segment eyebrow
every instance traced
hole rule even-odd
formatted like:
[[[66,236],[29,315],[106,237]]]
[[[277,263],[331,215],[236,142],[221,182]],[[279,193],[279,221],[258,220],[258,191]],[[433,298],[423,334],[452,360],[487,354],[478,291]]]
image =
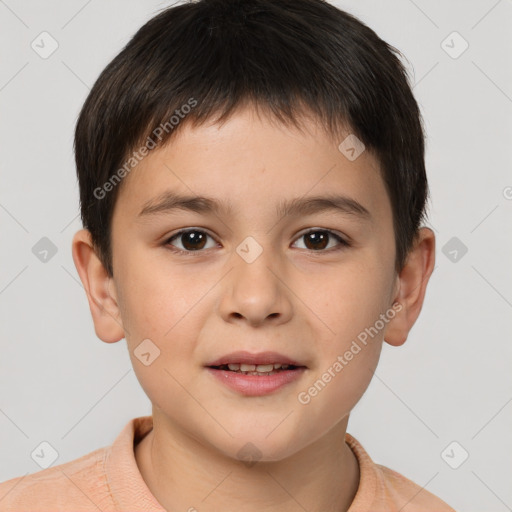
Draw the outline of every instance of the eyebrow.
[[[361,220],[372,222],[371,212],[356,200],[346,196],[329,194],[320,196],[310,196],[281,201],[276,208],[277,216],[293,216],[308,215],[330,211],[353,216]],[[161,214],[171,213],[176,210],[182,210],[205,214],[209,213],[230,215],[234,212],[231,203],[204,196],[181,195],[171,191],[167,191],[145,203],[138,216],[142,217]]]

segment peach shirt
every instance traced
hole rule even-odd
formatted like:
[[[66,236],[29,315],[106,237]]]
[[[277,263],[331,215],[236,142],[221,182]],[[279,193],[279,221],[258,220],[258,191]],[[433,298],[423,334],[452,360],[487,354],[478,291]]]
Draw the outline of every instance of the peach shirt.
[[[102,511],[166,512],[149,490],[137,466],[134,454],[134,445],[152,429],[152,416],[142,416],[129,421],[111,446],[100,448],[74,460],[0,483],[0,512]],[[360,481],[358,490],[348,512],[456,512],[445,502],[400,474],[379,464],[375,464],[358,441],[347,432],[345,439],[357,458],[360,469]]]

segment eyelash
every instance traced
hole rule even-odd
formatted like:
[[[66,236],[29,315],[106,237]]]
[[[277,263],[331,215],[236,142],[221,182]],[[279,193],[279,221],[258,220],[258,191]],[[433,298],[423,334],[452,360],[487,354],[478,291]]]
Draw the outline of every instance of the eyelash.
[[[323,253],[329,253],[338,251],[352,246],[351,244],[336,233],[330,230],[321,228],[313,228],[301,234],[295,241],[311,233],[320,232],[327,233],[330,237],[334,237],[339,243],[340,245],[334,248],[322,250],[314,250],[306,249],[307,251],[316,255]],[[214,240],[214,237],[203,230],[198,228],[187,228],[177,232],[170,237],[164,242],[164,246],[168,247],[174,253],[190,256],[197,256],[205,252],[206,250],[187,251],[174,247],[170,242],[181,235],[191,232],[200,232],[205,234]]]

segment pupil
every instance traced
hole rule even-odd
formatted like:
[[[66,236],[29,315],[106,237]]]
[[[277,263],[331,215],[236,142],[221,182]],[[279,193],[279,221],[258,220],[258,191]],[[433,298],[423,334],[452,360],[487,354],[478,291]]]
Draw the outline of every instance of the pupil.
[[[192,231],[187,233],[182,234],[182,242],[183,246],[187,249],[195,250],[203,248],[206,238],[204,234],[199,232]]]
[[[313,232],[306,235],[306,246],[310,249],[322,249],[326,247],[328,242],[328,234],[324,231],[317,232]],[[308,247],[308,243],[312,242],[313,247]],[[314,245],[315,244],[320,244],[318,245]]]

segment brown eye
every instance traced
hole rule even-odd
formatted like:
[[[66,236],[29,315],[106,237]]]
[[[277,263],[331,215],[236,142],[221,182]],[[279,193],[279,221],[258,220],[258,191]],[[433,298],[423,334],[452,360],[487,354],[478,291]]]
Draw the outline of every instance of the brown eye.
[[[170,244],[178,250],[185,252],[199,251],[205,248],[215,247],[215,243],[209,247],[206,247],[209,238],[213,238],[202,230],[194,229],[192,230],[180,231],[167,240],[166,244]],[[181,246],[182,247],[177,247],[171,242],[176,239]]]
[[[328,230],[320,230],[312,230],[300,236],[298,240],[304,239],[305,248],[312,251],[321,251],[327,248],[333,247],[331,241],[338,241],[338,246],[348,246],[349,244],[338,235]]]
[[[329,234],[325,232],[321,232],[317,231],[318,232],[311,232],[305,235],[304,236],[306,248],[314,250],[323,249],[328,245],[329,238]]]

